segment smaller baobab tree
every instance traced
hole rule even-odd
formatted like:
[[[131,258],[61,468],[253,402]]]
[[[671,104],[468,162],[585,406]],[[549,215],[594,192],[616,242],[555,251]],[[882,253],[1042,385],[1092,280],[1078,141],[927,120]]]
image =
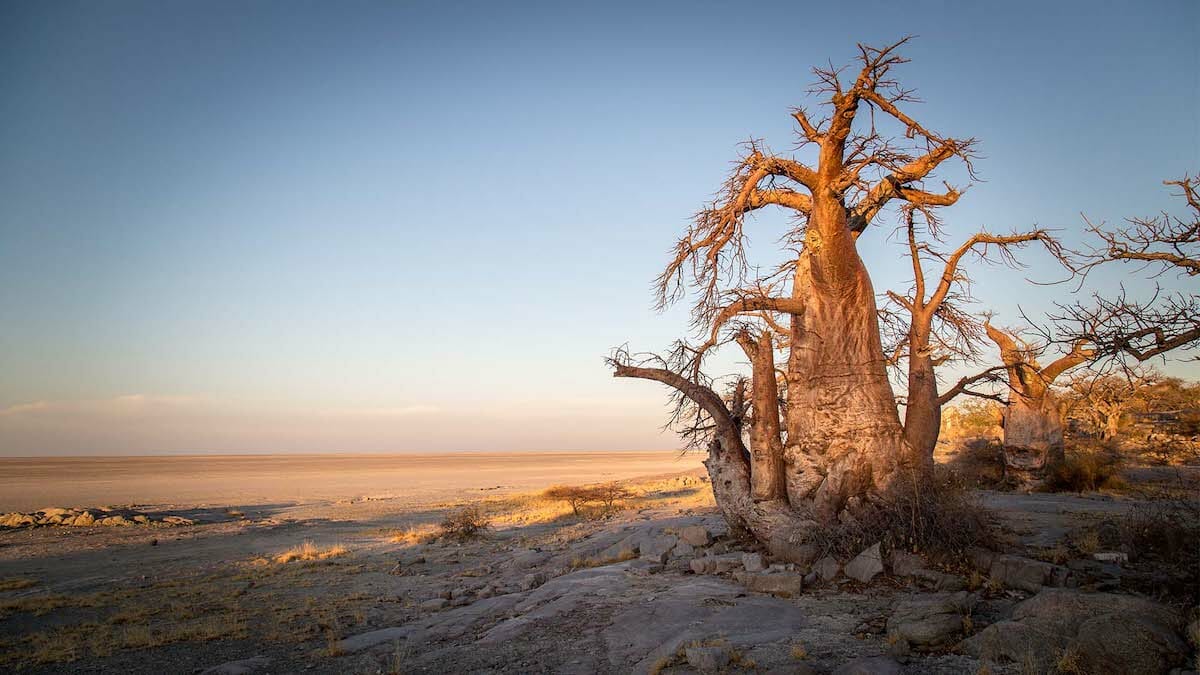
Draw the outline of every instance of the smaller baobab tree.
[[[1060,244],[1044,229],[1006,234],[976,233],[950,252],[940,250],[940,224],[935,213],[917,204],[904,209],[904,228],[914,282],[905,294],[889,291],[885,294],[891,305],[881,308],[881,323],[885,333],[889,362],[895,369],[907,364],[904,428],[905,439],[915,450],[932,456],[939,437],[942,407],[961,394],[996,398],[972,389],[973,385],[999,381],[1004,366],[989,367],[959,380],[945,392],[940,392],[936,369],[951,362],[978,363],[985,329],[982,317],[970,311],[972,281],[964,264],[969,258],[972,264],[1001,264],[1014,268],[1021,266],[1015,254],[1028,245],[1039,244],[1059,260],[1062,254]],[[942,264],[931,273],[926,268],[931,259]],[[917,221],[917,213],[923,216],[924,228]]]
[[[1037,360],[1044,348],[1028,344],[1017,335],[992,326],[989,319],[984,326],[987,335],[999,347],[1001,359],[1007,374],[1008,397],[1003,419],[1003,438],[1005,469],[1007,474],[1021,482],[1030,483],[1039,480],[1048,466],[1062,459],[1065,407],[1052,387],[1061,374],[1094,358],[1095,352],[1082,340],[1072,345],[1071,351],[1043,367]]]

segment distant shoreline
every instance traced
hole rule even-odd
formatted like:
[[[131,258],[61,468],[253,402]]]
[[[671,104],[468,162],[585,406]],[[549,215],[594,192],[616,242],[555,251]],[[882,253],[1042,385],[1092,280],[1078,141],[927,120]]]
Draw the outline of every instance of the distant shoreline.
[[[625,453],[632,454],[669,452],[682,453],[680,449],[624,449],[606,450],[523,450],[501,451],[463,450],[418,451],[355,451],[351,452],[327,451],[278,451],[210,452],[194,451],[116,454],[64,454],[12,455],[0,454],[0,462],[11,460],[85,459],[160,458],[226,458],[249,457],[337,457],[341,458],[394,456],[413,457],[421,456],[436,457],[449,455],[460,456],[485,456],[603,454]]]

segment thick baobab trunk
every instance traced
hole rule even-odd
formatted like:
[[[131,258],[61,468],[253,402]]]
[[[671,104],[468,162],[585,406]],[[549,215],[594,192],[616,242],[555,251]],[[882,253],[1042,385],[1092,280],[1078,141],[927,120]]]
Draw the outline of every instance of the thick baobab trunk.
[[[1061,460],[1063,451],[1063,419],[1062,410],[1055,396],[1049,391],[1043,391],[1040,396],[1030,397],[1013,392],[1004,416],[1004,427],[1005,467],[1007,474],[1021,482],[1032,482],[1042,475],[1047,467]]]
[[[1013,337],[985,322],[987,335],[1000,347],[1001,357],[1008,372],[1010,394],[1007,408],[1004,414],[1004,453],[1006,474],[1027,486],[1039,481],[1044,475],[1046,468],[1061,460],[1063,455],[1063,410],[1050,386],[1064,372],[1089,360],[1094,354],[1078,343],[1069,354],[1059,358],[1044,368],[1039,365],[1029,347],[1019,347]]]
[[[787,370],[789,399],[785,456],[788,498],[793,505],[807,505],[818,520],[831,521],[846,507],[853,512],[865,498],[884,493],[912,452],[903,439],[903,434],[883,355],[878,324],[874,289],[848,229],[835,222],[833,227],[810,227],[809,240],[798,262],[794,293],[804,304],[804,313],[793,317],[790,356]]]

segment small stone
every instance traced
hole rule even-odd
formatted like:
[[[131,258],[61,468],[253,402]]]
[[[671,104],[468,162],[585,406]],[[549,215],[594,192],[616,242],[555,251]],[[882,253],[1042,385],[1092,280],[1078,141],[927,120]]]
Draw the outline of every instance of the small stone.
[[[804,584],[802,576],[793,572],[785,572],[781,573],[744,573],[740,580],[748,590],[783,597],[791,597],[801,594]]]
[[[199,671],[199,675],[247,675],[270,665],[271,659],[264,656],[258,656],[247,659],[233,661]]]
[[[880,543],[876,543],[862,552],[848,563],[843,570],[847,576],[862,583],[868,583],[877,575],[883,571],[882,557],[880,550]]]
[[[969,615],[977,600],[974,596],[964,592],[950,594],[924,595],[898,603],[887,623],[887,631],[890,641],[903,640],[915,647],[927,649],[946,647],[954,643],[964,631],[964,618]]]
[[[77,527],[90,526],[94,525],[96,521],[95,517],[88,511],[85,511],[74,518],[70,524]]]
[[[762,554],[754,552],[756,553],[746,553],[742,554],[742,565],[747,572],[762,572],[765,568]]]
[[[150,524],[150,519],[145,515],[140,514],[133,516],[133,521],[139,524]]]
[[[690,564],[692,571],[697,574],[719,574],[733,570],[741,566],[741,558],[740,554],[735,553],[727,554],[706,556],[693,559]]]
[[[440,610],[448,606],[449,602],[444,598],[434,598],[420,603],[419,608],[423,610]]]
[[[1093,554],[1093,558],[1098,561],[1120,564],[1126,564],[1129,560],[1128,554],[1123,552],[1108,551],[1104,552],[1097,552]]]
[[[829,582],[836,578],[841,570],[841,565],[836,559],[830,556],[825,556],[813,564],[813,571],[819,576],[822,581]]]
[[[681,528],[678,533],[678,538],[684,542],[694,547],[701,547],[708,546],[712,540],[711,534],[707,528],[701,525],[692,525]]]
[[[522,580],[521,585],[521,591],[529,591],[542,585],[548,581],[548,575],[543,572],[537,572],[526,575]]]
[[[542,564],[551,558],[551,553],[533,550],[515,554],[510,560],[509,566],[513,569],[522,570],[537,566]]]
[[[727,648],[718,646],[712,646],[706,647],[699,646],[685,648],[685,656],[689,665],[702,673],[715,673],[723,671],[730,663],[731,657]]]
[[[688,543],[681,540],[676,545],[672,551],[672,556],[678,558],[691,558],[695,553],[695,547]]]
[[[642,558],[654,561],[660,564],[665,563],[670,553],[675,547],[680,539],[673,535],[663,535],[654,538],[641,545],[639,550]]]

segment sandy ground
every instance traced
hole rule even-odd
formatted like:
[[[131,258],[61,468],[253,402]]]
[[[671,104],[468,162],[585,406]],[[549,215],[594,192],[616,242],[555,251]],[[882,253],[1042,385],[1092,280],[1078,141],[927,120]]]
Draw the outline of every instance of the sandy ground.
[[[0,458],[0,476],[4,476],[0,497],[0,511],[32,511],[52,506],[154,505],[180,507],[230,506],[240,508],[274,504],[300,504],[372,497],[415,507],[481,493],[506,494],[536,490],[555,483],[579,484],[690,470],[701,466],[699,454],[682,455],[673,451],[609,452],[466,453],[431,455],[282,455],[121,457]]]

